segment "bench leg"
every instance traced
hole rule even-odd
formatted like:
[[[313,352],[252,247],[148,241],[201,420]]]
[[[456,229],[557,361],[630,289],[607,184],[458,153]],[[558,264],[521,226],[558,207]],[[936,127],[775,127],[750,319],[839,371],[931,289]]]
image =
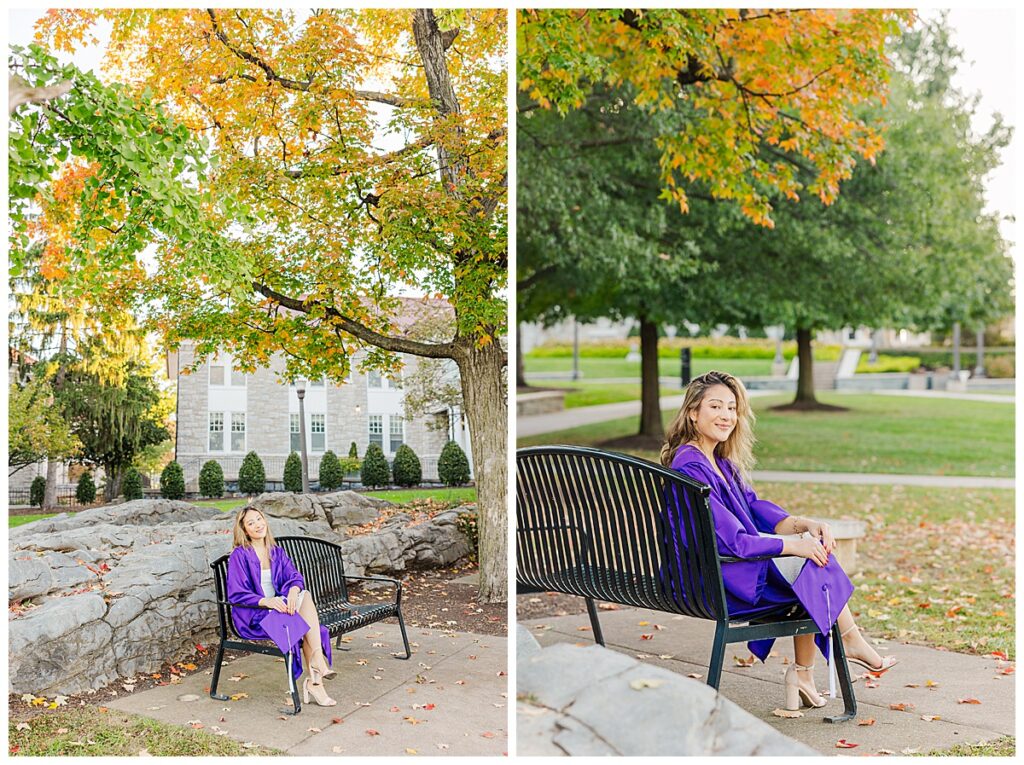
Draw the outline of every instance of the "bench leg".
[[[349,646],[343,643],[342,638],[345,633],[340,633],[337,637],[334,645],[335,649],[343,651],[350,651],[351,649]]]
[[[857,706],[849,668],[846,659],[845,652],[838,627],[833,627],[833,644],[832,649],[841,691],[844,702],[844,714],[833,716],[826,716],[823,722],[832,723],[844,722],[854,718],[857,713]]]
[[[596,605],[592,598],[585,598],[588,613],[595,641],[598,645],[605,646],[605,642],[599,621]]]
[[[294,662],[294,651],[289,651],[286,657],[285,666],[287,674],[289,691],[292,699],[293,709],[283,708],[281,712],[287,715],[298,715],[301,711],[301,707],[298,689],[293,672]]]
[[[222,701],[226,701],[229,697],[226,695],[217,693],[217,689],[221,670],[224,653],[224,642],[221,640],[215,661],[210,690],[210,694],[211,698]]]
[[[397,616],[406,653],[404,659],[409,659],[411,656],[411,652],[403,616],[399,607]],[[404,658],[402,657],[396,657],[397,658]]]
[[[723,668],[726,645],[726,632],[727,628],[724,623],[720,622],[717,624],[714,642],[711,655],[707,680],[707,684],[718,691],[721,675]]]

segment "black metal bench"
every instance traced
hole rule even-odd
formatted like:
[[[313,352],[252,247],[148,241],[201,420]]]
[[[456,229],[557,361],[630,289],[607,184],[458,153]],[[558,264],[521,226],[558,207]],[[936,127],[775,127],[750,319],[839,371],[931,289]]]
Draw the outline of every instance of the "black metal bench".
[[[275,540],[289,556],[305,580],[306,589],[313,595],[321,625],[336,639],[335,648],[342,649],[342,635],[389,617],[397,617],[405,649],[404,659],[410,658],[411,653],[401,610],[402,585],[398,580],[377,576],[354,576],[345,574],[341,548],[337,544],[313,538],[285,536]],[[243,638],[238,634],[231,617],[231,608],[263,608],[229,603],[227,599],[226,579],[229,555],[224,555],[212,563],[217,595],[220,643],[212,677],[210,697],[227,701],[228,696],[217,693],[224,651],[228,649],[249,651],[284,658],[294,710],[282,710],[289,714],[298,714],[301,710],[299,695],[292,672],[294,658],[291,651],[286,657],[271,640],[256,641]],[[347,583],[354,580],[383,582],[395,586],[395,598],[393,602],[358,605],[349,601]]]
[[[605,645],[594,600],[604,601],[716,621],[716,630],[706,683],[718,690],[727,643],[818,633],[817,627],[801,606],[773,607],[749,617],[735,618],[729,616],[721,570],[722,563],[740,560],[719,555],[708,497],[711,488],[677,472],[635,457],[583,447],[545,446],[517,450],[516,506],[517,592],[521,594],[552,591],[584,597],[596,643]],[[833,629],[833,648],[845,709],[842,715],[826,717],[825,722],[842,722],[856,716],[856,701],[840,635]]]

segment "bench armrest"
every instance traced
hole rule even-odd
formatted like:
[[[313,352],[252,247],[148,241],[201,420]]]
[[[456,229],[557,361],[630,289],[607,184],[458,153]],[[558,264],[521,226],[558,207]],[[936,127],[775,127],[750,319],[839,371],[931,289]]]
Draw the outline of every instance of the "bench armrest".
[[[748,562],[766,560],[770,560],[778,558],[782,558],[795,557],[791,554],[781,555],[772,555],[756,556],[747,558],[743,558],[730,556],[720,556],[720,561],[723,563],[744,562]]]
[[[402,583],[398,580],[392,578],[379,576],[356,576],[347,574],[343,576],[347,580],[370,581],[377,581],[387,583],[393,585],[396,589],[396,604],[400,605],[402,593]]]
[[[273,610],[266,606],[244,604],[218,600],[216,602],[220,605],[229,606],[233,608],[245,608],[259,610]]]

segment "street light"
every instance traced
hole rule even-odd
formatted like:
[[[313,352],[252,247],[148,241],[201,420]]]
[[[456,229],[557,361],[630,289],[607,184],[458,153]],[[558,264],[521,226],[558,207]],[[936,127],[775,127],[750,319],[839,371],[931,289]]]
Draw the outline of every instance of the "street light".
[[[307,455],[306,433],[304,413],[304,399],[306,391],[306,381],[303,377],[296,381],[296,392],[298,397],[300,425],[300,447],[302,482],[302,490],[303,494],[309,494],[308,466]]]
[[[775,354],[772,365],[772,376],[776,377],[785,375],[785,361],[782,348],[782,341],[785,333],[785,329],[784,325],[773,325],[764,327],[764,330],[768,338],[775,341]]]

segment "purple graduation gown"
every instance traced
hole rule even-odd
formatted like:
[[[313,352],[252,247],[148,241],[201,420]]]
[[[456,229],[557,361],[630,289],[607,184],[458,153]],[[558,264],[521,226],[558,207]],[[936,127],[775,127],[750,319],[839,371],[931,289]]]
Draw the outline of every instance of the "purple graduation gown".
[[[296,648],[310,627],[299,614],[287,614],[259,608],[232,608],[232,620],[239,634],[245,639],[260,640],[272,639],[284,653]],[[235,547],[229,558],[227,573],[227,598],[230,603],[256,606],[265,595],[262,589],[260,563],[257,553],[249,547]],[[293,585],[305,590],[304,579],[287,554],[281,547],[275,545],[270,551],[271,574],[275,591],[284,599]],[[332,663],[330,636],[326,628],[320,626],[321,645],[328,664]],[[294,650],[293,676],[297,679],[303,673],[301,650]],[[271,613],[277,622],[271,635],[261,624]],[[283,639],[286,633],[289,640]]]
[[[853,592],[853,586],[834,555],[830,555],[828,564],[823,567],[806,563],[794,583],[790,584],[770,560],[722,563],[722,574],[730,617],[754,616],[773,606],[801,603],[823,634],[815,635],[815,642],[827,659],[830,648],[825,636]],[[763,537],[759,533],[772,534],[779,523],[790,515],[769,500],[760,499],[741,479],[738,471],[727,458],[716,457],[719,469],[729,480],[722,479],[698,447],[683,444],[677,452],[671,464],[672,468],[711,487],[709,502],[721,555],[744,558],[782,554],[782,539]],[[764,662],[770,652],[774,638],[748,642],[751,652]]]

